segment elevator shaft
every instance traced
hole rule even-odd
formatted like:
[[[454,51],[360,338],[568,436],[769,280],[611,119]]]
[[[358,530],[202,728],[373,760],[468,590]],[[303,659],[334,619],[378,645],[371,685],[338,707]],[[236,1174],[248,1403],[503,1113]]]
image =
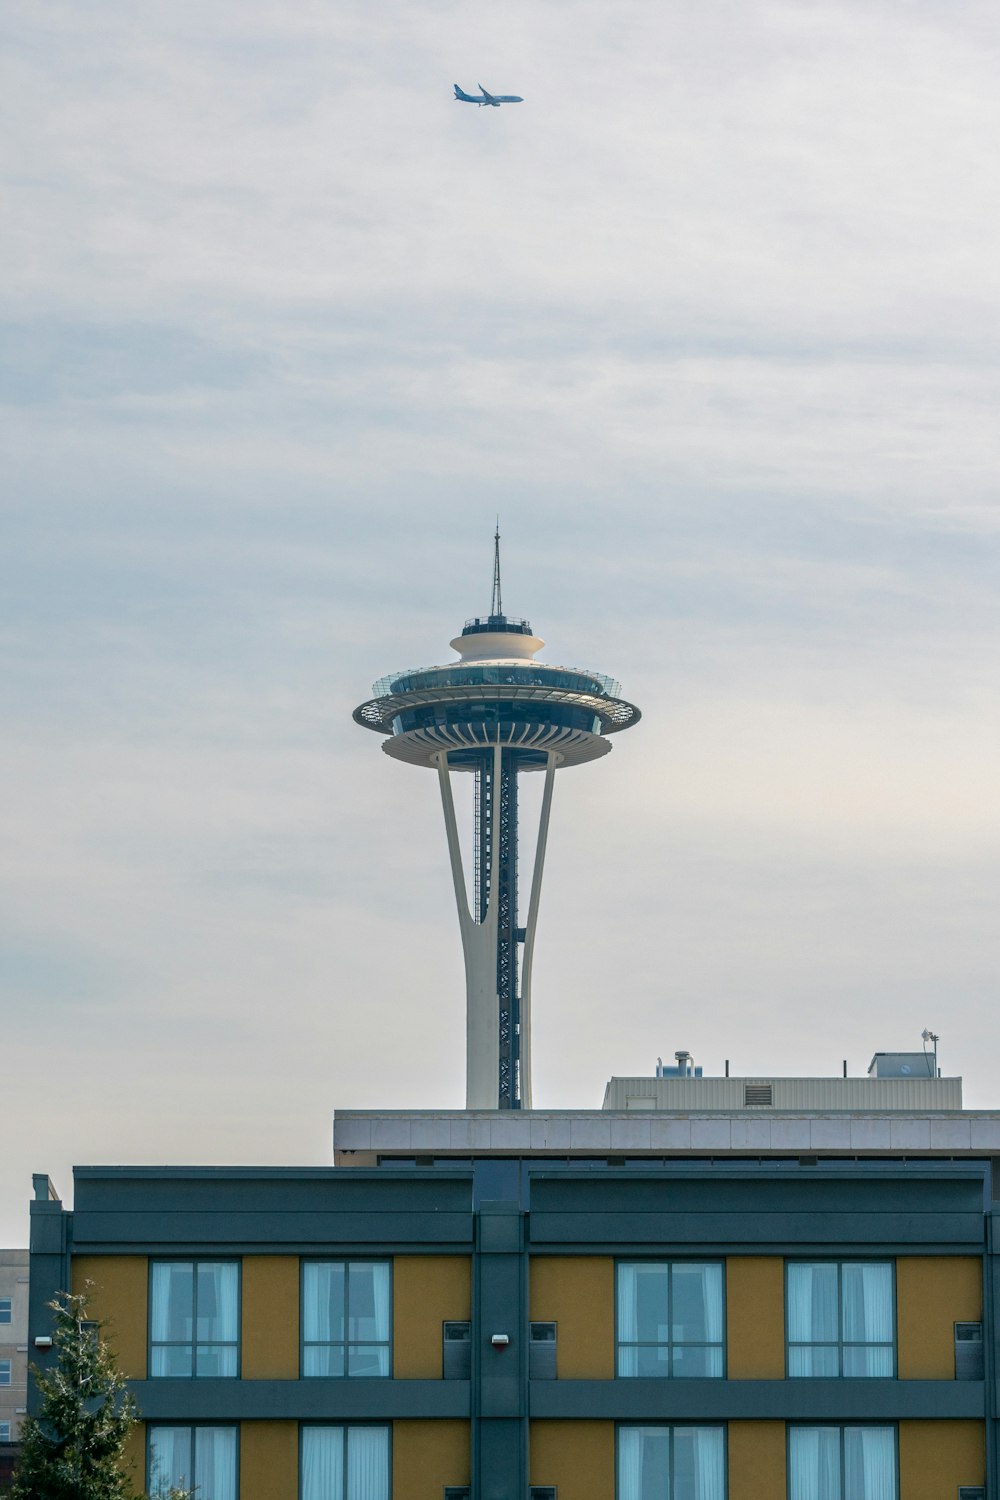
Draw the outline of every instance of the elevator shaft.
[[[522,1106],[521,1029],[519,978],[521,968],[519,946],[524,940],[524,931],[518,924],[518,751],[509,747],[501,750],[498,763],[493,747],[485,748],[476,769],[475,864],[474,908],[478,925],[486,923],[492,895],[496,900],[496,981],[498,1004],[498,1107],[516,1109]],[[495,877],[496,893],[490,888]]]

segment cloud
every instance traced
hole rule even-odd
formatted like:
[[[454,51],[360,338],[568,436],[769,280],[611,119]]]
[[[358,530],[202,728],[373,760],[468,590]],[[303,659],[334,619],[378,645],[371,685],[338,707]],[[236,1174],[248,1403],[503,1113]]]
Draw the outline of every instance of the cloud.
[[[5,696],[3,876],[11,1117],[28,1123],[0,1169],[1,1241],[23,1239],[28,1172],[48,1169],[65,1192],[76,1160],[328,1160],[331,1107],[462,1103],[462,970],[434,778],[389,762],[349,714],[384,670],[447,658],[449,637],[487,598],[493,518],[503,515],[506,600],[548,639],[546,658],[617,674],[644,716],[603,764],[559,778],[536,968],[536,1098],[595,1105],[608,1072],[643,1069],[685,1044],[705,1063],[825,1072],[940,1029],[944,1062],[970,1074],[968,1098],[988,1102],[996,973],[997,537],[995,80],[1000,31],[994,7],[973,0],[956,16],[928,3],[710,5],[406,3],[105,5],[93,16],[58,2],[7,9],[10,125],[2,144],[5,239],[0,397],[6,417],[7,606],[0,627]],[[451,83],[480,81],[527,100],[501,112],[454,105]]]

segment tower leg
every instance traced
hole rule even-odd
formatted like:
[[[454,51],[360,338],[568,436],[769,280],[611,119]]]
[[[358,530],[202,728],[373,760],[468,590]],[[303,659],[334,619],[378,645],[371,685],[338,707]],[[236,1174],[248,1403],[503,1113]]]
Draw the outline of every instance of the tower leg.
[[[528,911],[524,932],[524,942],[520,980],[520,1050],[521,1108],[532,1108],[531,1078],[531,980],[541,885],[550,819],[555,773],[561,758],[556,752],[548,751],[534,863],[532,873]]]
[[[438,772],[463,949],[466,983],[466,1107],[470,1109],[497,1109],[498,1103],[499,1049],[499,1004],[497,992],[497,901],[489,898],[484,920],[476,923],[469,908],[447,751],[441,751],[434,757]],[[488,866],[490,892],[496,891],[497,840],[491,837]],[[488,771],[495,777],[499,767],[500,749],[488,751],[491,763]]]
[[[548,752],[527,919],[523,929],[518,922],[518,749],[498,744],[484,748],[476,773],[476,874],[473,912],[468,899],[447,751],[440,751],[436,758],[465,963],[467,1002],[467,1109],[514,1109],[531,1107],[531,1042],[530,987],[541,883],[549,825],[555,770],[562,759],[557,752]]]

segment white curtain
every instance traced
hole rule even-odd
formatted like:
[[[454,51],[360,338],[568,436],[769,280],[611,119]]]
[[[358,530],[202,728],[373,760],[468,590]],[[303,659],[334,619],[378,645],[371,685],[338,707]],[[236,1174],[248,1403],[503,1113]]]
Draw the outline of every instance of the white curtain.
[[[236,1500],[237,1439],[238,1429],[231,1427],[197,1427],[195,1431],[195,1482],[198,1500]]]
[[[149,1490],[154,1497],[165,1494],[173,1487],[189,1487],[193,1477],[193,1469],[191,1459],[191,1429],[187,1427],[155,1427],[150,1428],[149,1451]]]
[[[193,1264],[178,1262],[154,1262],[152,1268],[151,1301],[151,1337],[153,1342],[172,1341],[190,1341],[193,1337]]]
[[[349,1264],[349,1312],[350,1322],[349,1337],[353,1342],[384,1341],[389,1340],[390,1304],[390,1272],[388,1263],[361,1263]]]
[[[643,1429],[632,1427],[622,1427],[619,1431],[618,1456],[618,1500],[641,1500]],[[623,1268],[619,1266],[619,1276]]]
[[[345,1337],[344,1320],[344,1264],[339,1262],[331,1263],[306,1262],[303,1267],[303,1294],[304,1338],[311,1341],[343,1341]]]
[[[307,1426],[302,1429],[301,1462],[301,1500],[344,1500],[344,1445],[345,1435],[343,1427],[325,1427]]]
[[[678,1262],[671,1267],[673,1338],[678,1341],[721,1343],[723,1338],[723,1312],[722,1267],[720,1263],[688,1263]]]
[[[722,1428],[694,1428],[693,1432],[695,1444],[695,1493],[691,1500],[725,1500],[725,1446]],[[675,1500],[684,1500],[679,1494]]]
[[[810,1264],[791,1262],[787,1271],[787,1335],[789,1346],[789,1375],[794,1376],[837,1376],[840,1372],[837,1346],[840,1335],[838,1301],[838,1266],[834,1263],[818,1263]],[[827,1348],[808,1347],[825,1343]]]
[[[347,1433],[348,1479],[347,1486],[347,1500],[388,1500],[389,1445],[387,1428],[369,1427],[351,1427]]]
[[[238,1335],[238,1268],[235,1262],[199,1264],[197,1272],[197,1339],[202,1342],[236,1342]]]
[[[389,1376],[389,1346],[391,1315],[391,1293],[390,1268],[387,1262],[350,1263],[348,1270],[348,1334],[351,1344],[348,1353],[348,1373],[353,1375]]]
[[[892,1342],[893,1336],[893,1281],[891,1264],[886,1263],[845,1263],[842,1268],[842,1325],[845,1344],[853,1343],[884,1346],[845,1350],[845,1375],[891,1377],[893,1370]]]
[[[339,1376],[345,1373],[345,1330],[344,1319],[345,1287],[345,1267],[343,1262],[318,1263],[306,1262],[303,1266],[302,1282],[303,1294],[303,1339],[305,1343],[303,1369],[306,1376]]]
[[[789,1432],[789,1463],[788,1486],[789,1500],[842,1500],[840,1484],[840,1429],[836,1427],[790,1427]]]
[[[897,1492],[894,1430],[889,1427],[845,1427],[844,1432],[844,1500],[896,1500]]]
[[[390,1286],[390,1268],[388,1263],[377,1263],[372,1267],[375,1308],[375,1340],[386,1343],[390,1338],[391,1305]]]
[[[618,1473],[618,1500],[665,1500],[672,1495],[669,1470],[670,1450],[670,1429],[666,1427],[627,1426],[619,1429]]]
[[[622,1346],[634,1344],[638,1337],[638,1323],[637,1268],[635,1264],[620,1263],[617,1268],[618,1370],[618,1376],[634,1376],[638,1374],[638,1348]],[[638,1433],[640,1429],[623,1429],[623,1433]]]

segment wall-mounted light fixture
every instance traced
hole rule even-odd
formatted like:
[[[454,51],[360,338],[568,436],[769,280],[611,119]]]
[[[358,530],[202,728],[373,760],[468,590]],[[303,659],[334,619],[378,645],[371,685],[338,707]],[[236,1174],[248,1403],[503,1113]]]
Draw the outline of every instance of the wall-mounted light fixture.
[[[508,1346],[510,1341],[509,1335],[502,1333],[494,1333],[491,1338],[491,1343],[494,1348],[504,1348]]]
[[[52,1347],[53,1341],[52,1336],[36,1336],[34,1340],[34,1346],[39,1349],[47,1349]]]

